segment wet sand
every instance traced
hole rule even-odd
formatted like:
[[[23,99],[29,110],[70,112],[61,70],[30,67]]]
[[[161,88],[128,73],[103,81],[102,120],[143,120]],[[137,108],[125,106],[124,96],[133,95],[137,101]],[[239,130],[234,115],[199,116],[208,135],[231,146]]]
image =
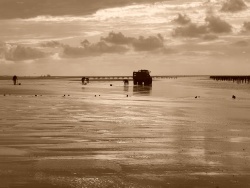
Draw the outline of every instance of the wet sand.
[[[250,118],[249,114],[250,104],[249,95],[242,90],[232,88],[222,91],[220,86],[216,88],[202,87],[198,84],[208,84],[200,81],[195,84],[187,85],[185,81],[179,80],[177,81],[167,81],[163,86],[161,82],[155,82],[152,88],[139,90],[132,87],[126,88],[115,83],[110,88],[109,83],[95,83],[85,86],[67,81],[58,83],[42,81],[35,85],[27,81],[20,86],[12,86],[7,81],[1,82],[0,94],[0,187],[37,188],[70,187],[76,188],[85,187],[196,187],[250,187]],[[237,99],[233,101],[230,97],[231,92],[236,93]],[[198,92],[201,97],[195,100],[194,94]],[[164,95],[163,87],[167,87]],[[245,97],[238,97],[241,93]]]

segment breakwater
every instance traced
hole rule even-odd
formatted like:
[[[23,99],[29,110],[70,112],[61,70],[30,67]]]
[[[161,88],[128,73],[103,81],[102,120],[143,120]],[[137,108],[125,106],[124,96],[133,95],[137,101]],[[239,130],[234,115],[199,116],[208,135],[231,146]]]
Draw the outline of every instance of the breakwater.
[[[250,76],[210,76],[210,80],[211,79],[218,81],[232,81],[240,84],[241,83],[248,83],[249,85],[250,81]]]

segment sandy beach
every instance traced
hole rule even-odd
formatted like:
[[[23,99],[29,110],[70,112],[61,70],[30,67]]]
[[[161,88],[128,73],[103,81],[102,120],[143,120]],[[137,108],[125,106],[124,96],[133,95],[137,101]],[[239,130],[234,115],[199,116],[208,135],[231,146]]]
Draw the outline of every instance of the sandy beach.
[[[117,81],[97,82],[91,82],[86,85],[81,85],[80,81],[73,81],[69,78],[61,79],[19,80],[23,84],[14,86],[10,80],[0,80],[0,188],[55,188],[111,187],[138,188],[146,187],[150,188],[163,187],[238,187],[245,188],[250,187],[250,131],[249,127],[250,121],[249,111],[250,107],[250,92],[248,84],[239,84],[228,82],[218,82],[203,78],[186,78],[170,79],[154,81],[152,87],[134,87],[131,82],[129,86],[124,86],[122,82]],[[231,99],[231,95],[236,95],[236,100]]]

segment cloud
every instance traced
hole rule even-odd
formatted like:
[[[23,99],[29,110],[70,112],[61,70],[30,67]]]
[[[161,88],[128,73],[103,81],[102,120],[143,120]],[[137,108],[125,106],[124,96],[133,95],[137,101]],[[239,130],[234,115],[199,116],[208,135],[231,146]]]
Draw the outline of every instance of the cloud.
[[[4,57],[5,43],[1,41],[0,42],[0,59],[3,59]]]
[[[90,44],[90,45],[84,48],[87,51],[93,53],[122,53],[127,51],[128,49],[126,47],[118,45],[109,45],[106,43],[102,41],[92,44]]]
[[[205,37],[205,39],[209,39],[204,36],[205,35],[213,33],[230,33],[232,30],[232,26],[228,23],[226,21],[222,20],[218,17],[214,16],[208,16],[204,19],[206,23],[202,25],[198,25],[194,23],[191,23],[187,25],[178,27],[173,30],[173,36],[197,38],[198,37]]]
[[[218,39],[218,36],[213,34],[207,34],[203,36],[203,39],[206,40],[213,40]]]
[[[110,45],[103,41],[98,42],[93,44],[90,44],[86,39],[85,42],[82,47],[73,47],[66,45],[63,48],[63,55],[67,57],[80,57],[96,55],[100,55],[106,53],[124,53],[129,50],[128,49],[128,48],[118,45]]]
[[[19,45],[14,45],[16,46],[11,46],[7,48],[5,48],[5,53],[4,51],[5,58],[6,60],[15,61],[30,60],[35,59],[42,58],[46,57],[46,54],[43,52],[37,49],[29,47],[27,47]]]
[[[158,36],[150,36],[146,38],[142,36],[141,36],[137,39],[133,40],[132,44],[135,50],[138,51],[151,51],[161,48],[165,47],[164,46],[164,40],[163,38],[159,33]]]
[[[214,16],[209,16],[207,17],[206,17],[205,21],[207,22],[207,26],[210,31],[216,33],[228,33],[232,31],[232,26],[228,23],[226,21],[222,20],[218,17]]]
[[[178,24],[183,25],[190,23],[191,23],[191,19],[185,14],[183,15],[179,13],[177,18],[176,18],[173,20],[171,21]]]
[[[58,16],[69,15],[74,15],[79,16],[86,15],[94,13],[98,10],[111,7],[116,7],[133,4],[134,3],[151,3],[165,1],[163,0],[108,0],[104,1],[100,0],[52,0],[54,1],[48,0],[39,1],[35,0],[0,0],[0,19],[24,18],[29,18],[36,17],[42,15]]]
[[[129,44],[133,42],[134,38],[130,37],[128,37],[124,36],[121,32],[118,33],[110,32],[107,37],[101,37],[101,40],[111,43],[120,45]]]
[[[247,6],[243,0],[228,0],[224,2],[222,6],[221,11],[228,12],[236,12],[244,10],[248,7]]]
[[[0,53],[2,53],[4,51],[5,47],[5,43],[1,41],[0,42]]]
[[[250,44],[246,41],[238,41],[232,44],[235,46],[240,47],[246,47]]]
[[[250,22],[244,22],[242,30],[244,32],[250,32]]]
[[[62,45],[63,48],[63,52],[62,56],[67,57],[76,57],[92,56],[101,55],[107,53],[125,53],[130,50],[139,51],[151,51],[160,50],[163,52],[164,48],[165,48],[164,44],[164,40],[163,36],[159,34],[156,36],[147,36],[149,37],[139,36],[138,38],[132,37],[128,37],[121,33],[122,32],[114,33],[116,32],[111,32],[105,37],[101,37],[99,42],[95,43],[91,43],[87,40],[86,39],[80,43],[82,45],[79,47],[74,47],[67,45]]]
[[[85,48],[89,47],[90,46],[90,42],[89,41],[85,39],[85,40],[81,42],[81,45]]]
[[[47,41],[49,42],[43,43],[40,45],[43,47],[49,47],[53,48],[57,47],[61,47],[62,45],[60,42],[56,41]]]
[[[128,37],[124,36],[121,32],[118,33],[110,32],[107,37],[102,37],[101,40],[106,42],[118,45],[126,45],[130,46],[130,45],[137,51],[150,51],[158,49],[164,47],[164,38],[159,34],[156,36],[150,36],[146,37],[140,36],[138,38],[132,37]]]
[[[202,35],[207,33],[207,27],[204,25],[199,26],[193,23],[190,23],[189,25],[181,27],[178,27],[174,29],[173,36],[188,37],[200,37]]]

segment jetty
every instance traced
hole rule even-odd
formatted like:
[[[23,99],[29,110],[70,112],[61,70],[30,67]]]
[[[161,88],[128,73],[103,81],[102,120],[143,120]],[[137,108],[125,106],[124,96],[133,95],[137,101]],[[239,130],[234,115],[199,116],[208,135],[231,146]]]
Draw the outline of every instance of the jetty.
[[[249,85],[250,81],[250,76],[210,76],[210,80],[211,79],[218,81],[230,81],[235,82],[240,84],[241,83],[248,83]]]
[[[85,75],[84,77],[89,79],[89,81],[125,81],[123,80],[133,81],[134,77],[132,76],[87,76]],[[175,75],[171,76],[165,75],[167,76],[163,75],[154,75],[156,76],[151,76],[153,80],[162,79],[177,79],[179,77],[186,77],[184,76]],[[83,77],[80,76],[72,76],[67,78],[78,78],[78,80],[77,81]]]

